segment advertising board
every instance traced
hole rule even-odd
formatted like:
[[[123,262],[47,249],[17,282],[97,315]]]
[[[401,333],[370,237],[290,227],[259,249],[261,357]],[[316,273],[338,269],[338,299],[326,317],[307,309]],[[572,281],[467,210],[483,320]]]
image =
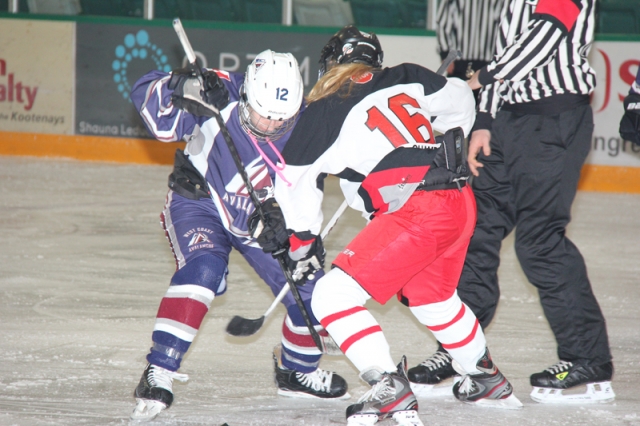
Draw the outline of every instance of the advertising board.
[[[0,19],[0,106],[0,130],[5,131],[59,134],[73,134],[74,68],[74,22],[35,21]]]
[[[77,87],[75,131],[79,135],[92,135],[135,138],[149,138],[138,115],[129,99],[129,95],[135,81],[150,70],[157,69],[168,72],[187,63],[184,53],[172,26],[165,27],[86,23],[77,23],[77,48],[76,71]],[[266,49],[292,53],[299,62],[306,90],[316,82],[318,69],[318,55],[328,38],[326,34],[268,32],[264,31],[243,31],[185,28],[189,39],[202,66],[234,71],[243,72],[256,55]]]

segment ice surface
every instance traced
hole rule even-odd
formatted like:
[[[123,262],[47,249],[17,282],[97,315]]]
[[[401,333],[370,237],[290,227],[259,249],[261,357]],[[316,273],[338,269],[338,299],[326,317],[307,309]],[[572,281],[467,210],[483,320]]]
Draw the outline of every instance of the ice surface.
[[[170,167],[110,164],[0,156],[0,425],[30,426],[53,425],[129,425],[128,417],[134,406],[132,392],[142,372],[158,305],[176,266],[159,222]],[[595,293],[606,316],[616,370],[613,387],[618,397],[614,403],[563,407],[540,405],[529,400],[528,376],[556,362],[555,342],[541,311],[535,289],[527,283],[515,259],[512,236],[505,241],[500,272],[502,296],[497,316],[487,335],[493,358],[514,386],[516,394],[526,407],[516,412],[466,406],[450,397],[420,401],[420,416],[426,425],[640,425],[640,312],[640,195],[580,192],[577,197],[569,235],[585,256]],[[232,253],[228,293],[215,301],[180,371],[191,375],[187,384],[175,383],[175,404],[151,425],[334,425],[345,424],[344,410],[368,389],[345,357],[324,357],[322,367],[339,372],[351,385],[352,401],[320,402],[278,397],[273,383],[271,349],[279,340],[283,307],[274,312],[257,335],[247,338],[228,337],[223,330],[233,314],[256,318],[262,315],[274,297],[238,255]],[[435,350],[435,340],[399,303],[392,301],[385,306],[369,305],[388,335],[394,359],[406,354],[412,366]],[[331,259],[364,224],[357,212],[347,211],[325,242]],[[325,208],[327,219],[342,201],[335,180],[329,180]]]

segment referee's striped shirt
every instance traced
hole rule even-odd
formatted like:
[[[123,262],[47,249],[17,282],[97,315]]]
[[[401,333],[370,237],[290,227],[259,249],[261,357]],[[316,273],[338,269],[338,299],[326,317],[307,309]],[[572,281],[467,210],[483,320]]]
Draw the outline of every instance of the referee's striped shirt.
[[[441,0],[437,14],[437,24],[436,33],[438,45],[438,50],[443,60],[451,50],[460,50],[463,61],[480,61],[487,62],[491,61],[495,47],[495,40],[501,11],[505,0]]]
[[[596,88],[595,72],[589,64],[587,58],[593,39],[595,20],[595,0],[509,0],[504,6],[500,23],[500,30],[496,43],[496,55],[492,62],[480,71],[479,78],[484,87],[480,94],[477,120],[474,128],[490,128],[491,119],[500,108],[511,109],[521,107],[523,112],[552,114],[571,107],[577,102],[588,102],[588,95]]]

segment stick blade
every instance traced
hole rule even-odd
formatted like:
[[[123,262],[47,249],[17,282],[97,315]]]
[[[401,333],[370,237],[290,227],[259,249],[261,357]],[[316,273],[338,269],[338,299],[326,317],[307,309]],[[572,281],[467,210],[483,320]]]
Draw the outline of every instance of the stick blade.
[[[228,324],[226,330],[227,333],[233,336],[249,336],[254,334],[259,331],[263,324],[266,317],[263,316],[257,319],[248,319],[235,315]]]

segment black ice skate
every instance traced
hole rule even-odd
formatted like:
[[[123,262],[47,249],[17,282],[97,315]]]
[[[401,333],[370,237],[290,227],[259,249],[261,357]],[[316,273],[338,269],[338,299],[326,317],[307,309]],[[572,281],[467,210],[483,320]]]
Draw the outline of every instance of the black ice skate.
[[[453,380],[447,380],[459,376],[452,365],[452,359],[449,353],[440,346],[437,351],[420,364],[408,370],[407,375],[411,385],[411,389],[417,397],[429,397],[451,395],[452,391]]]
[[[347,399],[351,397],[347,392],[347,383],[342,377],[335,373],[323,370],[319,368],[315,371],[307,374],[284,368],[281,363],[281,345],[276,345],[273,355],[275,371],[275,380],[279,395],[302,398],[337,399]]]
[[[154,419],[160,412],[170,407],[173,401],[172,385],[173,379],[184,382],[189,379],[187,375],[174,372],[152,364],[148,364],[142,375],[141,379],[134,392],[137,404],[134,410],[130,416],[132,420],[139,420],[146,421]]]
[[[496,367],[491,358],[488,350],[486,350],[484,356],[477,362],[476,367],[480,373],[466,375],[457,383],[453,387],[453,394],[460,401],[481,406],[510,409],[521,409],[523,405],[513,393],[512,385],[509,382]]]
[[[612,401],[616,398],[611,386],[611,380],[613,373],[613,364],[609,362],[595,367],[590,367],[565,361],[561,361],[542,372],[531,375],[530,382],[533,387],[530,397],[535,401],[542,403],[603,403]],[[586,385],[586,392],[579,393],[575,392],[583,388],[576,388],[582,385]],[[571,389],[572,393],[563,394],[563,391]]]
[[[424,426],[418,415],[418,404],[416,398],[411,389],[406,373],[406,359],[404,355],[397,367],[397,372],[391,373],[385,373],[374,369],[363,372],[360,377],[371,385],[372,389],[360,398],[357,403],[348,407],[346,411],[348,426],[369,426],[388,418],[392,418],[399,426]]]

